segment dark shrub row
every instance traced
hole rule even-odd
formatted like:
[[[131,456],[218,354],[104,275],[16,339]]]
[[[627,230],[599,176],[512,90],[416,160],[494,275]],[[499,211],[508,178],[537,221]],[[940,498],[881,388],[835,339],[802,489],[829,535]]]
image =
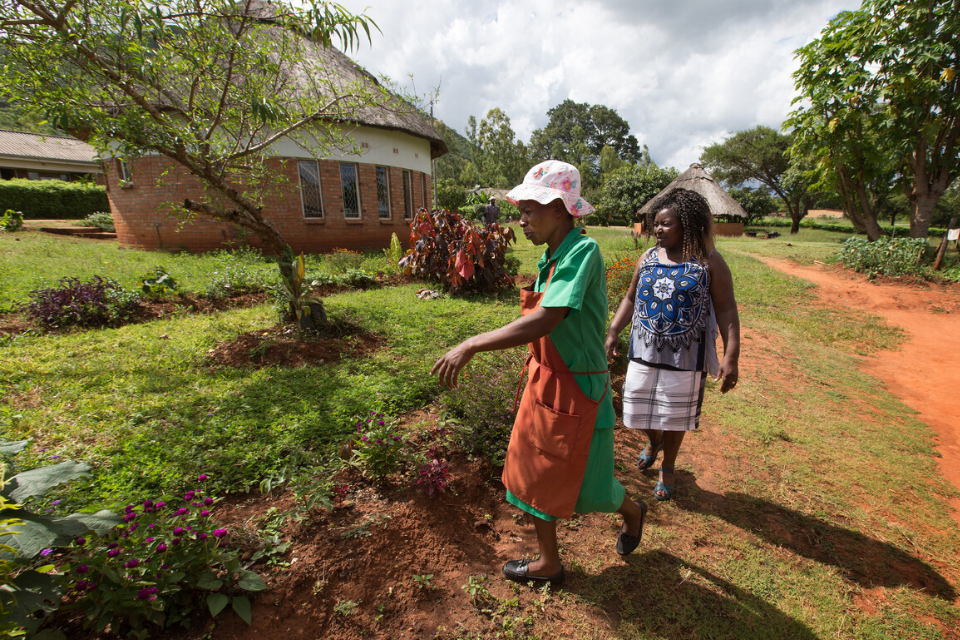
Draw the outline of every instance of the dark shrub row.
[[[91,183],[77,182],[68,182],[57,180],[37,180],[14,179],[0,181],[0,211],[10,209],[22,212],[25,219],[83,219],[96,211],[110,211],[105,188]]]

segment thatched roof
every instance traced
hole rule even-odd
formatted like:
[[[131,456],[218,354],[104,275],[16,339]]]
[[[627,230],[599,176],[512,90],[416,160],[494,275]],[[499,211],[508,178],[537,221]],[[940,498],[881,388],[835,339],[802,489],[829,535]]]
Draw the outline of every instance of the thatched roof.
[[[650,212],[652,203],[656,198],[675,188],[682,188],[697,192],[706,199],[710,207],[711,212],[714,217],[726,216],[744,218],[748,217],[742,206],[722,189],[704,170],[699,164],[694,163],[688,169],[675,179],[655,197],[646,203],[637,213],[641,219]]]
[[[333,46],[325,47],[305,37],[304,59],[301,63],[285,69],[298,91],[324,90],[324,86],[328,84],[338,89],[349,91],[352,85],[359,84],[374,92],[381,91],[381,85],[375,77]],[[396,95],[391,94],[391,98],[387,104],[365,107],[345,115],[344,120],[367,126],[404,132],[428,140],[431,146],[431,158],[437,158],[449,152],[446,144],[430,124],[409,104]],[[267,3],[250,3],[249,10],[260,14],[260,21],[272,23],[271,13],[278,9]]]

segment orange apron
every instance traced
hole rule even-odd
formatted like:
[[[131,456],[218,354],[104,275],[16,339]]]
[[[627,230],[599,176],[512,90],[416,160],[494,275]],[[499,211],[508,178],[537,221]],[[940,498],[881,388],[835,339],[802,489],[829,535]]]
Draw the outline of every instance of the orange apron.
[[[570,372],[548,335],[528,345],[530,351],[525,369],[529,368],[529,376],[519,407],[507,451],[502,478],[505,487],[520,500],[551,516],[568,519],[572,516],[586,469],[597,414],[600,402],[591,399],[581,390],[573,376],[604,373],[608,371],[588,372]],[[521,315],[526,316],[538,308],[552,277],[556,262],[554,260],[543,294],[533,291],[534,284],[521,290]]]

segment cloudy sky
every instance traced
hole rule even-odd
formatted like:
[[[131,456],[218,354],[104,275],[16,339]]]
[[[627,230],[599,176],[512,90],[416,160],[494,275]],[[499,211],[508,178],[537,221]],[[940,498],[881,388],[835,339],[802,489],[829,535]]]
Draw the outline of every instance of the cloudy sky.
[[[480,119],[492,108],[499,107],[509,116],[517,137],[527,143],[533,130],[545,126],[549,109],[566,99],[611,107],[627,120],[641,144],[647,144],[654,162],[683,169],[699,158],[702,147],[736,131],[762,124],[778,128],[791,108],[795,49],[816,37],[828,21],[840,11],[857,9],[861,3],[850,0],[599,0],[536,2],[527,0],[339,0],[354,14],[366,10],[383,31],[350,55],[370,71],[410,86],[410,73],[420,95],[441,86],[434,114],[462,134],[470,114]]]

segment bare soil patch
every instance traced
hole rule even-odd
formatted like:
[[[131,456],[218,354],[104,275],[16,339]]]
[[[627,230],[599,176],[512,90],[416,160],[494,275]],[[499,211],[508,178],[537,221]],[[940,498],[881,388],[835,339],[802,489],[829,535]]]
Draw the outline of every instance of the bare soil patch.
[[[301,367],[309,364],[316,366],[338,361],[343,357],[361,357],[380,348],[384,341],[382,337],[374,333],[367,332],[360,327],[342,319],[332,319],[319,331],[301,337],[295,326],[291,324],[277,325],[265,329],[246,332],[232,340],[218,344],[208,355],[213,364],[222,366],[259,368],[276,366]]]
[[[849,307],[880,316],[907,331],[907,340],[895,350],[886,350],[863,359],[863,369],[882,382],[890,392],[919,413],[918,418],[932,427],[938,434],[939,470],[943,477],[960,490],[960,421],[957,417],[956,395],[960,385],[960,368],[956,365],[960,351],[960,286],[909,279],[886,278],[874,281],[836,265],[801,266],[791,261],[759,258],[766,264],[782,272],[808,280],[818,285],[816,291],[820,304]],[[954,517],[960,525],[960,500],[953,500]]]

